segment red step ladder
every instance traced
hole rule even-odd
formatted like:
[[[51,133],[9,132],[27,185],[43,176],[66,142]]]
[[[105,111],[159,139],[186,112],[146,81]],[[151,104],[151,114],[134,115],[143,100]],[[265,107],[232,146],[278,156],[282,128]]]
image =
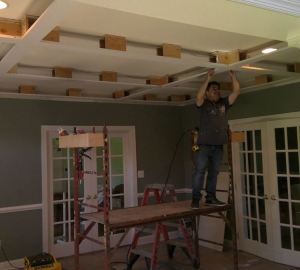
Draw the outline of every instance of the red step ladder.
[[[144,257],[146,264],[148,270],[155,270],[157,266],[157,254],[160,242],[161,234],[166,245],[169,258],[172,260],[176,246],[180,247],[192,262],[194,267],[198,269],[199,265],[199,261],[198,250],[196,253],[193,246],[192,238],[186,227],[185,223],[183,219],[179,219],[176,223],[159,222],[155,224],[155,230],[150,232],[154,236],[152,248],[151,252],[146,251],[138,248],[138,243],[142,232],[146,232],[145,228],[140,229],[135,232],[130,249],[127,270],[131,270],[134,264],[140,256]],[[170,201],[177,201],[176,193],[174,186],[169,184],[165,185],[161,184],[150,184],[152,185],[147,185],[144,191],[143,198],[141,205],[143,206],[149,204],[149,198],[151,192],[154,196],[154,203],[162,203],[167,199]],[[183,241],[174,240],[170,240],[168,231],[167,227],[176,227],[181,233],[183,237]]]

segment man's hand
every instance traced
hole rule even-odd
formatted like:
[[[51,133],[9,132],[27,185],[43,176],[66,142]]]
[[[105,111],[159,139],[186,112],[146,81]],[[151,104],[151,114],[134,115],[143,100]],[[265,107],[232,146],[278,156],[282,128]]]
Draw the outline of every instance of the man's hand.
[[[236,76],[234,71],[232,70],[230,70],[229,73],[231,80],[236,79]]]
[[[207,79],[209,80],[213,77],[215,73],[214,69],[209,69],[207,75]]]

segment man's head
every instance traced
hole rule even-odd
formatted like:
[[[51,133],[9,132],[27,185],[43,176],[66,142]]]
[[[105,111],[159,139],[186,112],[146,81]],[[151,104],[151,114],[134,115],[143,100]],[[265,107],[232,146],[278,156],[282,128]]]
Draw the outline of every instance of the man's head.
[[[207,99],[213,102],[217,102],[220,98],[220,83],[219,83],[215,81],[212,81],[208,83],[206,90],[206,95]]]

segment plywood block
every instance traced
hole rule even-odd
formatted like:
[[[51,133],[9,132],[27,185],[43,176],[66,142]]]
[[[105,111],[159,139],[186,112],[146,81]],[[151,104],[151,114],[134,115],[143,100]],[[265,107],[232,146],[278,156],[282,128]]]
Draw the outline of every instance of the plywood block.
[[[151,101],[157,100],[157,95],[153,94],[145,94],[143,97],[144,100],[153,100]]]
[[[300,73],[300,63],[295,63],[293,64],[288,64],[287,67],[287,71],[292,72]]]
[[[261,75],[256,77],[255,78],[255,83],[256,85],[263,84],[267,83],[272,81],[272,76],[270,75]]]
[[[232,83],[230,82],[220,82],[220,90],[232,90]]]
[[[18,64],[14,65],[8,72],[9,73],[17,73],[18,68]]]
[[[38,16],[28,15],[26,15],[22,21],[22,34],[24,35],[30,28],[35,22],[38,18]],[[57,42],[59,42],[60,38],[60,29],[59,27],[55,27],[54,29],[43,38],[43,40]]]
[[[86,133],[82,134],[77,134],[73,135],[59,136],[59,148],[79,148],[94,147],[103,146],[104,144],[103,133]]]
[[[35,89],[37,88],[33,85],[20,85],[19,88],[19,93],[26,94],[34,94],[36,93]]]
[[[163,56],[177,58],[181,58],[181,47],[177,45],[164,43],[162,46],[157,49],[157,53],[159,56]]]
[[[235,132],[231,132],[231,141],[234,142],[244,142],[245,140],[245,133],[243,132],[233,131]]]
[[[152,76],[148,78],[150,79],[146,80],[147,85],[148,84],[157,85],[163,85],[168,83],[169,82],[168,77],[167,75],[163,76]]]
[[[238,62],[240,61],[240,57],[238,49],[233,51],[229,52],[216,52],[216,59],[217,63],[225,64],[229,64],[233,63]]]
[[[21,36],[22,34],[22,26],[21,21],[17,20],[8,19],[4,18],[0,18],[0,34],[8,35],[13,36]]]
[[[177,102],[184,101],[191,99],[192,98],[188,95],[172,95],[168,97],[168,100],[173,102]]]
[[[215,63],[229,64],[244,60],[245,59],[247,58],[247,53],[246,51],[234,50],[235,51],[227,52],[219,52],[213,53],[209,55],[209,61]]]
[[[72,68],[58,67],[54,67],[52,71],[52,75],[53,77],[57,77],[72,78]]]
[[[107,81],[116,82],[117,80],[117,72],[107,71],[103,71],[99,76],[99,80],[102,81]]]
[[[38,18],[38,16],[29,15],[25,15],[25,16],[22,21],[22,34],[24,35],[30,28],[35,22]]]
[[[100,47],[103,48],[115,50],[126,51],[127,42],[125,37],[120,36],[110,35],[106,34],[101,40],[100,38]]]
[[[60,29],[59,27],[55,27],[50,33],[43,38],[43,40],[55,42],[59,42],[60,40]]]
[[[115,91],[112,95],[113,98],[121,98],[129,95],[129,92],[124,90],[117,90],[119,91]]]
[[[77,88],[70,88],[66,90],[66,95],[69,96],[81,96],[82,94],[82,90]]]

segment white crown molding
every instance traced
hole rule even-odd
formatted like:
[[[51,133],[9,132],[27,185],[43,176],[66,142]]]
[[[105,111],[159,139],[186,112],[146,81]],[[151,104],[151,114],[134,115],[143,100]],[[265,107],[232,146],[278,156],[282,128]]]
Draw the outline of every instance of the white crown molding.
[[[262,8],[275,11],[299,17],[300,15],[300,2],[297,0],[231,0],[231,1],[252,5],[261,8]]]

